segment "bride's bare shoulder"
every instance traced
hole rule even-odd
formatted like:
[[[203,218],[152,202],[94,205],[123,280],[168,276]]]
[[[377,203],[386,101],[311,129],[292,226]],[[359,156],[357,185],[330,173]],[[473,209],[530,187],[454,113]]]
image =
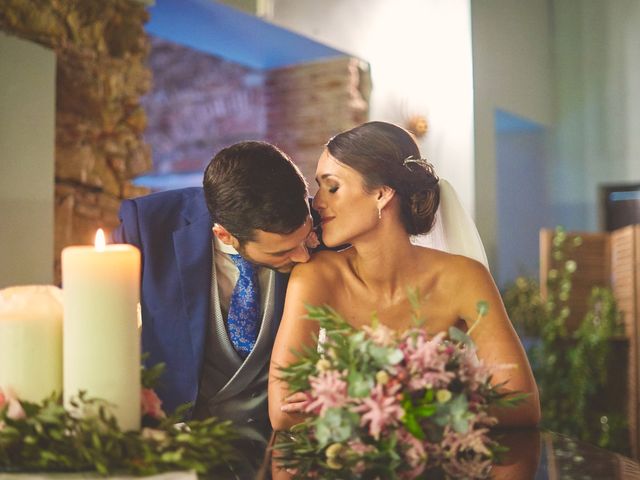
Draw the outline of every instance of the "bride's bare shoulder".
[[[485,277],[488,273],[487,268],[480,262],[474,259],[464,256],[428,248],[423,248],[421,253],[422,263],[427,268],[433,269],[440,277],[449,279],[454,282],[464,279]]]
[[[286,303],[299,306],[306,304],[320,305],[331,302],[332,292],[342,284],[342,275],[343,269],[342,265],[346,263],[341,252],[323,251],[314,254],[308,262],[297,264],[293,269],[288,284]]]
[[[339,252],[327,250],[318,252],[313,254],[308,262],[298,264],[293,268],[292,276],[304,277],[311,276],[328,280],[332,280],[337,278],[342,270],[347,264],[347,258],[351,253],[345,250]]]

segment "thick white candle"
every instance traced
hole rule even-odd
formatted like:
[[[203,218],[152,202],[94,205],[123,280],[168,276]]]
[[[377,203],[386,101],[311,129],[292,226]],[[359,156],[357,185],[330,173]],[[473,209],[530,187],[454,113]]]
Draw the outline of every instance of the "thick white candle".
[[[54,392],[62,393],[62,293],[57,287],[44,285],[10,287],[0,290],[0,388],[9,388],[21,399],[33,402],[40,402]]]
[[[83,389],[91,397],[101,398],[113,404],[113,411],[121,428],[125,430],[140,429],[140,345],[137,324],[137,305],[139,301],[140,253],[138,249],[126,244],[108,245],[100,244],[97,236],[96,246],[75,246],[65,248],[62,253],[62,270],[64,309],[64,354],[63,369],[65,405]]]

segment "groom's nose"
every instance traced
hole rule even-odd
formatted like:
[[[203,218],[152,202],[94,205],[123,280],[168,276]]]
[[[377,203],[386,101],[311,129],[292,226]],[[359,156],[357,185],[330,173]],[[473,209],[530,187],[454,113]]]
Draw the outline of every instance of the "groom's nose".
[[[304,243],[300,245],[291,253],[290,258],[291,261],[297,263],[304,263],[308,261],[310,257],[308,250]]]

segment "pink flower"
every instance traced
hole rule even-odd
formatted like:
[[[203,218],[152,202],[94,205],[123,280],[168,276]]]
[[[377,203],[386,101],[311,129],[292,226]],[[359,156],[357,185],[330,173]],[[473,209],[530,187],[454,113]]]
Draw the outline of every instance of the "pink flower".
[[[353,410],[364,414],[361,419],[361,426],[369,425],[369,433],[374,439],[378,440],[382,431],[385,427],[397,424],[400,419],[404,416],[404,411],[399,404],[395,395],[398,391],[401,385],[396,385],[386,391],[382,385],[378,384],[372,389],[370,397],[362,399],[362,403]]]
[[[490,374],[490,370],[485,364],[485,363],[478,359],[476,351],[474,348],[464,348],[459,358],[460,363],[459,372],[460,381],[467,383],[471,391],[477,390],[480,386],[488,381]]]
[[[469,421],[471,428],[475,429],[482,428],[491,427],[495,426],[498,422],[497,418],[490,415],[485,411],[480,411],[473,416]]]
[[[424,332],[414,330],[405,334],[401,347],[404,353],[409,376],[409,389],[418,390],[426,388],[445,388],[454,377],[454,373],[446,370],[446,366],[451,357],[451,353],[443,343],[445,332],[438,333],[432,340],[427,339]]]
[[[364,460],[359,460],[356,464],[351,467],[351,472],[355,475],[359,475],[363,474],[366,470],[366,464]]]
[[[347,444],[348,446],[348,455],[356,458],[361,457],[356,463],[351,466],[351,472],[355,475],[359,475],[363,474],[366,470],[367,464],[363,458],[367,453],[376,452],[376,447],[372,445],[363,443],[359,438],[354,440],[350,440]]]
[[[161,406],[162,402],[153,389],[147,388],[143,388],[141,392],[141,405],[142,415],[148,415],[153,418],[158,419],[165,418],[166,415]]]
[[[426,467],[428,458],[428,455],[422,442],[402,428],[399,432],[399,440],[407,448],[404,452],[404,457],[411,469],[401,474],[401,478],[412,479],[417,478],[422,473]]]
[[[487,435],[489,431],[487,428],[470,429],[465,433],[459,433],[454,431],[451,427],[447,425],[444,430],[444,435],[440,445],[442,453],[446,460],[442,464],[444,470],[453,478],[486,478],[491,467],[491,453],[488,447],[490,441]]]
[[[387,347],[394,345],[396,338],[396,332],[389,328],[384,325],[379,324],[374,327],[366,325],[361,328],[369,337],[376,344],[380,346]]]
[[[305,408],[305,412],[313,412],[322,416],[328,408],[341,407],[347,403],[347,383],[344,381],[340,372],[333,370],[328,370],[320,372],[317,376],[309,377],[312,398]]]
[[[7,411],[6,415],[10,419],[15,420],[19,420],[25,418],[26,414],[14,391],[9,387],[0,388],[0,409],[3,409],[6,405]],[[0,425],[0,429],[4,426]]]
[[[357,440],[352,440],[348,442],[348,446],[351,451],[361,456],[365,454],[370,452],[375,451],[375,446],[363,443],[360,439]]]

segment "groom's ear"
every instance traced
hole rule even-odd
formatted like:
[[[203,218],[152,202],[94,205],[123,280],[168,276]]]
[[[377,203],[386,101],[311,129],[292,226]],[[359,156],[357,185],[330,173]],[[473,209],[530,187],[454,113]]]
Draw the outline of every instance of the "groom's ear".
[[[215,223],[212,228],[213,234],[223,243],[231,246],[235,249],[237,249],[239,245],[237,238],[231,234],[228,230],[221,225]]]
[[[396,192],[395,189],[385,185],[378,188],[378,193],[377,197],[378,203],[378,208],[383,209],[394,197]]]

